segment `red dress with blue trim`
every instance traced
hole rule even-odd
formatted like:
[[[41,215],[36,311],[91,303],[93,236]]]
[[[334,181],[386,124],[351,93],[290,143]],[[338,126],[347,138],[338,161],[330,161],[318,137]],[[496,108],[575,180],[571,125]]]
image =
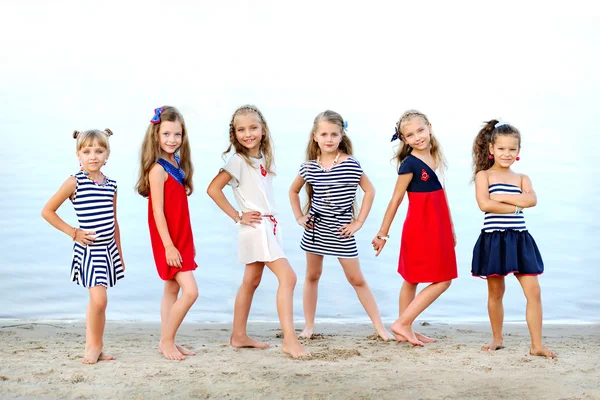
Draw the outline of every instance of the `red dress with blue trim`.
[[[458,274],[450,214],[443,187],[437,174],[423,161],[411,154],[401,163],[398,175],[409,174],[413,175],[407,189],[409,204],[402,234],[398,271],[405,281],[414,284],[418,283],[441,282],[457,278]]]
[[[194,242],[191,225],[186,188],[183,181],[184,175],[182,170],[162,158],[156,161],[168,172],[168,177],[164,184],[164,196],[163,209],[170,237],[175,247],[179,252],[182,259],[181,268],[172,267],[167,264],[165,248],[157,228],[152,207],[152,196],[149,194],[148,211],[148,221],[152,248],[157,270],[161,280],[172,280],[178,272],[191,271],[196,269]],[[177,162],[179,165],[179,157],[175,156]]]

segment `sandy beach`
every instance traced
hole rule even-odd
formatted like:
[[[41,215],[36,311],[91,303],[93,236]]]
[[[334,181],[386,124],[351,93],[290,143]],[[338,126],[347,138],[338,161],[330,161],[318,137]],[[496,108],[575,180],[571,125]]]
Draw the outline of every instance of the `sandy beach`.
[[[177,342],[196,351],[197,355],[180,362],[164,360],[156,350],[159,333],[159,323],[108,322],[105,336],[105,351],[118,359],[91,366],[81,364],[85,335],[83,323],[5,320],[0,322],[0,397],[31,399],[169,399],[173,398],[280,399],[600,399],[600,325],[546,325],[544,342],[560,356],[554,360],[529,356],[528,351],[528,336],[525,324],[506,325],[504,349],[494,352],[484,352],[479,349],[490,337],[487,324],[461,325],[424,324],[419,330],[438,339],[437,343],[415,348],[409,344],[387,343],[374,339],[372,326],[359,324],[321,324],[315,338],[304,342],[313,355],[308,360],[294,360],[281,353],[281,337],[277,324],[251,323],[249,334],[272,345],[266,350],[234,349],[227,345],[231,325],[183,323]]]

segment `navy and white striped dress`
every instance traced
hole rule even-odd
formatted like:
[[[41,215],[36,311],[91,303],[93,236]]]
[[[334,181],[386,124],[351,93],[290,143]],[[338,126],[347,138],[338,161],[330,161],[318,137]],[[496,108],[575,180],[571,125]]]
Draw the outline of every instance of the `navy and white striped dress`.
[[[94,231],[97,236],[93,243],[85,246],[77,242],[74,243],[71,273],[71,280],[84,287],[89,288],[100,285],[107,287],[113,287],[118,280],[124,277],[122,263],[115,239],[115,225],[114,200],[117,189],[116,181],[106,178],[105,185],[98,185],[86,176],[82,170],[74,175],[76,182],[76,189],[72,201],[79,223],[79,229],[86,231]]]
[[[472,268],[472,275],[484,278],[491,276],[505,276],[512,273],[516,275],[538,275],[543,273],[544,267],[540,253],[534,240],[527,230],[523,210],[516,214],[501,214],[486,212],[484,216],[483,228],[473,251]],[[491,184],[488,189],[490,194],[521,194],[522,190],[518,186],[510,184]]]
[[[328,171],[322,169],[315,160],[303,162],[299,173],[306,182],[312,185],[313,193],[310,213],[316,226],[312,229],[305,229],[300,246],[304,251],[320,255],[329,255],[341,258],[354,258],[358,257],[356,241],[354,236],[346,238],[341,237],[338,228],[352,222],[353,217],[352,212],[357,190],[363,171],[359,163],[351,157],[336,165]]]

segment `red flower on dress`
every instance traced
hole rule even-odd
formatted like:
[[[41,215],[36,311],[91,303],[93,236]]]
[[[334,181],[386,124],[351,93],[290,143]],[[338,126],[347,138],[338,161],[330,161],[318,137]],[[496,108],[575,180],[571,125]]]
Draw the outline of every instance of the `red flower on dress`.
[[[266,177],[267,173],[266,169],[264,168],[262,164],[260,164],[260,168],[261,174],[263,177]]]
[[[427,173],[424,169],[422,169],[421,176],[421,180],[423,181],[427,181],[429,179],[429,175]]]

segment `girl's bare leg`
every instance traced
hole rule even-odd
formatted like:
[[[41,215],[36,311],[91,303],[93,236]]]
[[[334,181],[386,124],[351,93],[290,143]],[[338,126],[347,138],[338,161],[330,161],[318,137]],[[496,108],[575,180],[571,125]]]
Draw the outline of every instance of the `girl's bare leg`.
[[[432,283],[420,292],[404,311],[398,320],[394,322],[391,329],[393,333],[404,338],[414,345],[419,346],[423,346],[423,342],[417,339],[412,329],[412,325],[415,319],[444,292],[448,289],[451,284],[450,280],[442,282]]]
[[[338,258],[344,270],[348,282],[353,286],[362,305],[367,313],[373,324],[379,337],[386,341],[393,340],[394,336],[386,329],[382,321],[378,307],[375,298],[362,273],[358,258]]]
[[[541,297],[541,290],[537,276],[517,276],[527,300],[526,315],[527,324],[530,332],[531,340],[530,355],[541,356],[551,358],[555,358],[557,355],[551,351],[542,344],[542,323],[543,317]]]
[[[288,354],[295,358],[308,355],[310,354],[302,345],[298,340],[295,334],[293,323],[293,293],[296,283],[296,275],[286,258],[281,258],[271,262],[266,263],[267,267],[275,274],[279,282],[277,293],[277,309],[284,337],[282,349],[284,353]]]
[[[178,329],[187,313],[198,297],[198,287],[192,271],[183,271],[176,274],[174,278],[182,290],[182,294],[175,302],[172,306],[166,321],[159,346],[159,351],[163,354],[166,359],[173,360],[184,360],[186,357],[176,348],[175,341],[175,337]]]
[[[103,343],[103,335],[105,326],[106,316],[105,312],[107,305],[107,288],[103,286],[99,285],[89,288],[90,300],[86,312],[86,344],[84,356],[82,362],[86,364],[94,364],[98,361],[103,360],[114,360],[115,357],[102,353]]]
[[[247,336],[247,323],[254,294],[261,281],[264,268],[264,263],[260,262],[246,264],[243,280],[236,296],[234,308],[233,331],[230,339],[230,343],[233,347],[240,348],[265,348],[269,346],[269,343],[260,342]]]
[[[409,283],[405,281],[402,286],[399,298],[399,318],[406,309],[415,298],[418,284]],[[431,343],[435,342],[435,339],[426,336],[421,333],[415,332],[415,337],[420,341],[424,343]],[[408,341],[402,336],[396,336],[396,341],[403,342]]]
[[[493,338],[491,342],[486,345],[482,346],[482,350],[488,351],[489,350],[493,351],[503,348],[503,333],[502,335],[504,314],[503,303],[503,298],[505,291],[505,278],[502,276],[493,276],[487,278],[488,290],[488,312],[492,330]]]
[[[305,327],[298,337],[303,338],[310,339],[314,332],[315,326],[315,318],[318,294],[318,288],[319,280],[321,276],[323,267],[323,256],[307,252],[306,257],[307,263],[305,280],[303,290],[303,305],[305,320]]]
[[[163,336],[170,312],[173,305],[176,301],[179,293],[180,287],[176,280],[172,279],[164,282],[164,290],[163,297],[161,303],[161,337]],[[175,346],[179,352],[185,356],[192,356],[196,354],[176,344]],[[162,355],[162,352],[159,341],[159,351]]]

